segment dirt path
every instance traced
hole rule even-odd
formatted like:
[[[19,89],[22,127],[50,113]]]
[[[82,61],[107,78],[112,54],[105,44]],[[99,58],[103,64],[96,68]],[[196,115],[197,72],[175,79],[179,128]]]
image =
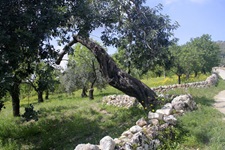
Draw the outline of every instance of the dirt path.
[[[220,111],[221,112],[225,114],[225,90],[220,92],[214,97],[215,100],[214,107]],[[221,78],[225,80],[225,69],[223,68],[216,68],[215,72],[216,71],[218,73]]]

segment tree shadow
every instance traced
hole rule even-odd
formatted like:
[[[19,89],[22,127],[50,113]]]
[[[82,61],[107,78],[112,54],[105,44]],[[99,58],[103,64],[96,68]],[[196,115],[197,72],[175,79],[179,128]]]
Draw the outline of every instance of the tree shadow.
[[[195,102],[198,104],[204,105],[207,106],[211,106],[216,102],[211,98],[209,98],[204,96],[198,97],[199,96],[195,96],[193,97]]]
[[[107,135],[113,137],[119,137],[122,132],[134,125],[137,120],[143,115],[143,110],[139,108],[124,109],[120,108],[116,109],[106,109],[97,110],[93,109],[78,111],[72,113],[67,114],[62,112],[61,114],[52,114],[51,111],[60,111],[71,108],[71,106],[66,107],[62,106],[57,107],[48,109],[41,109],[41,115],[38,122],[34,122],[20,123],[16,129],[11,129],[10,132],[14,132],[14,134],[7,134],[10,136],[4,136],[5,144],[9,143],[14,140],[18,148],[25,149],[37,150],[50,149],[60,150],[65,149],[74,149],[76,145],[82,143],[86,143],[99,144],[100,139]]]

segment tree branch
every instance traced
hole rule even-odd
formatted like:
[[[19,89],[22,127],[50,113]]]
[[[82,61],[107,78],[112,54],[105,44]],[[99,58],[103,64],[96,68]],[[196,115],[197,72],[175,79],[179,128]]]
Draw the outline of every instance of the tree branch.
[[[55,61],[57,62],[55,62],[58,66],[62,60],[62,59],[66,53],[68,53],[69,50],[71,46],[72,46],[76,43],[77,43],[76,39],[72,38],[74,39],[71,41],[66,45],[65,46],[62,51],[62,52],[59,53],[59,58]]]
[[[110,85],[130,96],[136,97],[139,102],[141,103],[144,108],[149,108],[154,107],[157,103],[156,96],[155,92],[150,89],[150,88],[140,81],[138,79],[134,78],[125,72],[118,68],[116,64],[113,59],[109,56],[105,49],[96,43],[87,38],[84,38],[80,36],[76,35],[74,35],[72,41],[67,45],[66,46],[57,61],[60,62],[59,60],[62,59],[63,55],[67,52],[68,52],[69,47],[67,46],[73,46],[71,45],[78,42],[80,43],[88,48],[94,55],[99,63],[101,72],[106,79],[109,84]]]

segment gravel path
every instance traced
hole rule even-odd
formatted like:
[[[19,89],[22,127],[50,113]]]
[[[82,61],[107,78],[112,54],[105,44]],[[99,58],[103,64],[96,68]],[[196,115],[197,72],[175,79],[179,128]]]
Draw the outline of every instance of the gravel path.
[[[214,97],[215,100],[214,107],[220,111],[221,112],[225,114],[225,90],[220,92]],[[221,78],[225,80],[225,69],[223,68],[224,69],[220,68],[216,68],[216,70],[215,70],[219,75]]]

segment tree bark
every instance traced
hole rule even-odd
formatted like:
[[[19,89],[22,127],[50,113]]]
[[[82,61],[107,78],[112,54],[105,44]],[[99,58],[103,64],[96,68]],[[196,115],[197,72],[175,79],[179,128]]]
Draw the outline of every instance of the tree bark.
[[[194,77],[197,77],[198,75],[198,71],[194,71]]]
[[[181,84],[181,75],[178,75],[178,84]]]
[[[83,38],[80,36],[74,36],[72,41],[67,45],[65,47],[61,53],[60,54],[59,59],[55,62],[58,64],[60,63],[64,55],[68,52],[69,48],[69,47],[78,42],[85,46],[93,53],[97,60],[100,66],[101,71],[103,75],[106,79],[109,84],[110,85],[130,96],[135,97],[136,97],[139,102],[141,103],[144,108],[149,108],[153,107],[157,104],[156,95],[154,91],[152,90],[146,85],[137,79],[128,74],[117,67],[116,63],[114,61],[107,53],[103,47],[92,41],[87,38]]]
[[[94,85],[97,79],[96,71],[94,62],[92,59],[92,65],[93,75],[93,79],[91,83],[91,85],[89,91],[89,99],[92,100],[94,99],[94,93],[93,95],[94,91]]]
[[[85,86],[82,88],[82,92],[81,97],[84,98],[82,97],[87,97],[87,93],[86,95],[87,90]]]
[[[89,90],[89,100],[93,100],[94,98],[94,94],[93,96],[94,90],[95,89],[91,88]]]
[[[38,102],[40,103],[44,102],[43,97],[43,91],[39,91],[37,92],[38,94]]]
[[[49,98],[49,91],[47,89],[46,92],[45,99],[48,100]]]
[[[19,96],[20,94],[20,90],[19,88],[20,82],[14,82],[12,86],[10,88],[10,92],[9,90],[12,100],[13,116],[16,117],[20,116],[20,100]]]

